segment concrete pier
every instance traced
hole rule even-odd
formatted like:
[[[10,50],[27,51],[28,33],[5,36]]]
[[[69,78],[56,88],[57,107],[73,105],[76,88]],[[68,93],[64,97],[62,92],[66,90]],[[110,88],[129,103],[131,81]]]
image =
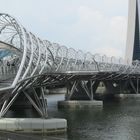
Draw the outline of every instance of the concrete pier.
[[[0,119],[0,130],[3,131],[19,132],[22,133],[39,133],[54,134],[63,133],[67,131],[67,121],[64,119],[49,119],[33,118],[4,118]]]
[[[50,90],[46,91],[46,96],[48,92],[49,95],[50,94],[66,94],[67,92],[67,88],[65,87],[64,88],[60,88],[48,89]]]
[[[114,98],[119,100],[119,99],[123,100],[124,99],[140,99],[140,94],[116,94],[115,93]]]
[[[91,100],[87,101],[80,101],[76,100],[78,101],[74,101],[70,100],[72,101],[58,101],[58,108],[71,109],[82,109],[86,108],[84,109],[89,108],[99,107],[102,108],[103,106],[103,101],[94,101],[96,100],[90,101]]]

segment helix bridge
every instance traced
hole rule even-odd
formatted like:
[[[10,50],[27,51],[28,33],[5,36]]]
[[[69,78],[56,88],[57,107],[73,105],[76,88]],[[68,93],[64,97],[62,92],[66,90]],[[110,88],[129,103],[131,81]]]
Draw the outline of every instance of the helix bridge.
[[[34,107],[41,116],[46,117],[47,115],[47,104],[44,96],[46,88],[62,87],[67,85],[68,83],[72,83],[71,88],[71,92],[67,99],[70,99],[74,90],[78,90],[75,88],[79,81],[80,81],[87,94],[91,97],[88,92],[87,86],[89,81],[91,81],[91,84],[94,85],[95,81],[126,81],[129,79],[135,80],[139,79],[140,71],[140,62],[136,60],[131,64],[127,63],[126,64],[122,58],[108,57],[106,55],[94,54],[87,52],[86,53],[81,50],[76,50],[73,48],[69,48],[63,45],[57,43],[53,43],[47,40],[43,40],[38,37],[32,33],[28,31],[13,17],[8,14],[1,13],[0,16],[0,108],[1,106],[0,116],[3,117],[7,112],[12,105],[21,94],[21,101],[25,96]]]

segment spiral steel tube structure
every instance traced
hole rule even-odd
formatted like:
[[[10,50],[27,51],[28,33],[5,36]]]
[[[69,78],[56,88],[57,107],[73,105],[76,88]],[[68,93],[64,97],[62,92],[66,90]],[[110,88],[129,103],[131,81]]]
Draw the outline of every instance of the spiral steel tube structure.
[[[43,87],[49,85],[53,86],[53,84],[57,85],[61,82],[65,82],[67,75],[69,75],[68,79],[69,78],[74,77],[73,76],[86,73],[87,75],[92,73],[93,76],[99,73],[110,73],[110,75],[104,78],[117,78],[117,77],[121,79],[129,77],[130,74],[140,74],[140,65],[139,61],[134,61],[132,65],[128,65],[124,63],[122,58],[116,59],[113,55],[112,57],[108,57],[105,55],[102,56],[98,54],[93,55],[89,52],[85,53],[80,50],[76,51],[75,49],[71,48],[67,48],[66,46],[60,45],[56,43],[52,43],[47,40],[42,40],[38,37],[25,29],[16,19],[9,15],[1,13],[0,16],[0,83],[1,103],[2,107],[1,112],[1,116],[3,116],[14,101],[18,94],[22,91],[22,92],[30,87],[36,87],[38,86]],[[26,97],[32,102],[31,98],[25,93]],[[34,105],[40,114],[39,108]],[[44,92],[42,87],[41,91]],[[5,93],[8,92],[8,94]]]
[[[123,61],[121,58],[117,60],[115,57],[108,58],[107,56],[101,56],[98,54],[92,55],[90,52],[84,53],[81,50],[77,51],[72,48],[68,48],[65,46],[60,45],[56,43],[52,43],[46,40],[42,40],[30,32],[29,32],[14,18],[7,14],[0,14],[0,32],[1,54],[0,58],[1,62],[1,68],[5,67],[6,70],[4,75],[4,73],[2,73],[3,76],[10,73],[12,71],[16,72],[15,73],[15,77],[11,76],[13,77],[12,86],[13,87],[19,82],[27,78],[29,78],[37,75],[49,73],[65,73],[69,71],[119,71],[120,67],[123,65]],[[4,54],[6,55],[2,56],[2,50]],[[2,78],[12,78],[10,77],[6,77],[6,76]],[[5,48],[6,44],[10,48],[6,47]],[[4,46],[5,47],[3,49],[2,46]]]

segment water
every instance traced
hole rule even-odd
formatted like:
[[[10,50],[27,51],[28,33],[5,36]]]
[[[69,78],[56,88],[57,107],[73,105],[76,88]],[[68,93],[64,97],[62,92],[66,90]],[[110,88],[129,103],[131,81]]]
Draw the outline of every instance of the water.
[[[50,95],[52,96],[48,96],[48,112],[50,117],[64,118],[67,119],[68,123],[68,130],[67,135],[56,135],[52,137],[52,136],[49,137],[44,134],[40,136],[36,135],[32,136],[32,135],[1,133],[0,136],[0,140],[14,140],[18,139],[23,140],[29,140],[27,139],[34,140],[66,140],[140,140],[140,99],[132,99],[126,100],[119,102],[113,102],[105,101],[103,109],[99,108],[88,109],[84,110],[58,110],[56,101],[58,100],[62,100],[64,99],[64,95]]]

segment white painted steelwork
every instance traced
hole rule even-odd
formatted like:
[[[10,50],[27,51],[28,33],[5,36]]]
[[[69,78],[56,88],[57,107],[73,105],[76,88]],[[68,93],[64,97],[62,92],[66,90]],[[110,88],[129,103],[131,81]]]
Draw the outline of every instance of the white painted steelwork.
[[[41,104],[38,96],[34,90],[34,88],[40,86],[41,88],[41,94],[44,99],[44,87],[48,85],[52,85],[52,86],[61,84],[63,81],[63,85],[66,81],[66,76],[68,80],[75,76],[82,75],[91,75],[91,79],[101,79],[101,76],[95,76],[101,73],[111,73],[103,79],[111,79],[120,78],[125,79],[131,74],[140,74],[140,62],[136,61],[131,64],[125,64],[122,58],[117,59],[113,55],[112,57],[108,57],[105,55],[102,56],[98,54],[94,54],[94,55],[89,52],[84,52],[80,50],[76,51],[75,49],[71,48],[67,48],[67,47],[56,43],[52,43],[47,40],[42,40],[30,32],[25,29],[17,20],[8,14],[3,14],[3,12],[0,16],[0,93],[2,98],[0,104],[2,106],[0,115],[3,116],[7,111],[21,92],[23,92],[25,95],[40,114],[45,117],[47,116],[47,111],[43,109],[46,105],[43,99]],[[25,89],[30,89],[28,88],[33,88],[36,103],[32,98],[32,97],[25,92]],[[2,94],[7,92],[9,94]]]

